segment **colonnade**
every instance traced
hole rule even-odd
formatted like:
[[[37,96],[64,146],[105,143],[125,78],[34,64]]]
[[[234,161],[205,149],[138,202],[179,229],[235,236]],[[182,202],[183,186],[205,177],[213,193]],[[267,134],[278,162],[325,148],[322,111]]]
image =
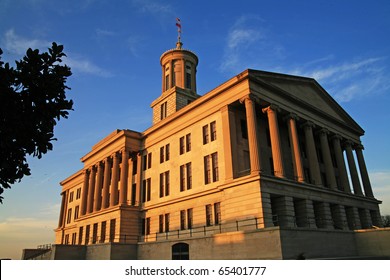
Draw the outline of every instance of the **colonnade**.
[[[84,170],[84,180],[82,189],[81,206],[81,215],[85,215],[117,205],[128,204],[128,190],[129,192],[128,184],[129,170],[133,170],[133,160],[129,156],[129,151],[123,149],[118,152],[113,153],[112,155]]]
[[[350,185],[343,153],[343,147],[345,151],[354,194],[359,195],[363,195],[362,187],[360,181],[358,172],[353,154],[353,149],[356,154],[365,196],[373,198],[373,194],[362,150],[363,146],[344,138],[337,134],[332,133],[325,128],[318,128],[312,121],[300,120],[301,127],[304,133],[305,151],[307,158],[309,169],[309,178],[305,178],[302,154],[300,150],[299,141],[300,134],[298,134],[297,122],[299,118],[296,114],[292,113],[282,115],[283,119],[287,124],[288,129],[293,167],[294,177],[298,182],[305,182],[320,186],[324,185],[321,175],[320,163],[317,154],[317,149],[316,145],[320,145],[321,154],[323,161],[327,186],[331,189],[335,190],[339,189],[333,164],[331,153],[331,147],[333,148],[335,161],[337,165],[340,188],[345,192],[351,193]],[[262,112],[267,115],[270,135],[273,164],[274,176],[281,178],[286,178],[286,172],[285,161],[283,156],[278,118],[281,111],[278,106],[272,104],[267,107],[262,109]],[[259,137],[257,128],[256,107],[256,100],[250,95],[249,95],[239,101],[245,105],[247,125],[251,172],[253,174],[259,173],[261,166],[258,141]],[[319,143],[315,141],[314,135],[318,135]]]

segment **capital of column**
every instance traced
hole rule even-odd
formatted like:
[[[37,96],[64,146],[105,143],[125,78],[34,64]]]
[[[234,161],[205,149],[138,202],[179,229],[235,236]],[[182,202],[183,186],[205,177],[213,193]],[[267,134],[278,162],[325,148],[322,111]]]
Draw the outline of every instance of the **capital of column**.
[[[344,148],[348,147],[350,148],[354,147],[355,144],[352,140],[348,139],[344,141],[343,142],[343,146]]]
[[[307,121],[300,126],[305,129],[311,128],[314,128],[315,126],[315,124],[311,121]]]
[[[338,134],[333,134],[335,135],[332,135],[330,139],[333,141],[334,140],[339,140],[340,141],[344,138],[342,136]]]
[[[262,109],[263,114],[264,113],[273,112],[280,112],[280,107],[278,105],[274,104],[271,104],[267,107]]]
[[[354,150],[361,150],[359,151],[364,150],[364,146],[360,143],[359,144],[355,144],[354,148],[356,149]]]
[[[284,122],[285,121],[290,121],[288,120],[292,119],[296,121],[300,120],[299,116],[295,113],[291,113],[293,112],[289,113],[283,117]]]
[[[252,94],[249,94],[239,99],[239,101],[241,104],[245,104],[246,99],[247,100],[251,102],[256,102],[254,103],[258,102],[258,98]]]

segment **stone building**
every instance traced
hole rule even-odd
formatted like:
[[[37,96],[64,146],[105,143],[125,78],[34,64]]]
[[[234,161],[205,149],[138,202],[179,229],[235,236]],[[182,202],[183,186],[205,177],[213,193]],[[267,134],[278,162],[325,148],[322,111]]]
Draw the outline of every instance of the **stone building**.
[[[153,111],[153,125],[143,132],[128,130],[116,130],[96,144],[89,153],[82,157],[83,169],[61,182],[62,203],[55,243],[46,258],[59,259],[293,259],[302,254],[309,258],[344,257],[376,254],[366,251],[361,237],[369,233],[382,234],[379,207],[380,201],[374,197],[363,155],[363,148],[360,138],[365,132],[314,79],[248,69],[200,97],[196,90],[196,71],[198,59],[194,52],[183,49],[180,40],[174,49],[165,52],[160,59],[162,70],[162,94],[150,104]]]

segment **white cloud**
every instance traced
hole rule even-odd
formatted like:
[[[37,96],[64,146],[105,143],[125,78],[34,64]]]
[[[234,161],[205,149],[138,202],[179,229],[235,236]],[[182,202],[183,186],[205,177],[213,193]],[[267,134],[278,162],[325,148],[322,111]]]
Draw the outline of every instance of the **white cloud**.
[[[36,39],[28,39],[21,36],[17,35],[13,29],[9,29],[5,34],[4,39],[5,49],[6,49],[10,52],[17,55],[21,55],[25,54],[27,49],[29,48],[36,49],[46,49],[50,47],[51,43],[47,41]]]
[[[19,56],[23,56],[28,48],[36,49],[40,49],[42,51],[46,51],[52,44],[51,42],[44,40],[27,38],[19,35],[13,30],[15,29],[10,29],[5,33],[3,41],[4,41],[5,49],[10,53]],[[63,58],[64,63],[71,67],[72,71],[94,75],[102,77],[111,77],[112,74],[96,65],[92,62],[84,58],[78,57],[67,52],[67,57]]]

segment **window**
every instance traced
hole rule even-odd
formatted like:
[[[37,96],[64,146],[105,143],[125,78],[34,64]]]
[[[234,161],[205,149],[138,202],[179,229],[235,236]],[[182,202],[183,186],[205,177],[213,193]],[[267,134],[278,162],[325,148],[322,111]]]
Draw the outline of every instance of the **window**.
[[[165,90],[168,90],[170,87],[169,82],[169,78],[170,70],[169,65],[166,65],[165,70]]]
[[[191,150],[191,134],[187,134],[186,137],[186,152],[192,151]]]
[[[72,192],[74,191],[70,192],[69,197],[69,202],[72,202],[74,198],[74,192]]]
[[[145,219],[142,219],[142,223],[141,234],[144,235],[150,235],[150,217],[149,217]]]
[[[79,215],[79,205],[78,205],[75,207],[74,220],[78,219]]]
[[[213,205],[209,204],[207,205],[206,206],[206,226],[211,226],[212,224],[212,206]]]
[[[163,214],[159,215],[159,233],[168,232],[169,232],[170,215],[168,212],[167,214]]]
[[[66,245],[69,244],[69,234],[66,234],[65,237],[65,243]]]
[[[167,116],[167,102],[165,102],[161,104],[160,109],[160,120],[162,120],[166,118]]]
[[[177,243],[172,246],[172,260],[189,260],[189,245],[186,243]]]
[[[151,168],[152,164],[152,153],[147,153],[147,154],[143,156],[143,171],[144,171]]]
[[[187,134],[184,138],[184,136],[180,138],[180,155],[185,153],[191,151],[191,134]]]
[[[210,123],[210,131],[211,133],[210,138],[211,142],[216,140],[217,137],[216,132],[216,122],[214,121]]]
[[[180,213],[180,228],[181,230],[185,230],[186,228],[186,212],[185,210],[181,210]]]
[[[72,233],[72,245],[75,245],[76,243],[77,237],[77,233]]]
[[[79,232],[78,245],[82,245],[83,231],[83,227],[80,227],[79,230]]]
[[[214,153],[210,155],[204,157],[204,174],[205,184],[209,184],[209,183],[218,181],[219,179],[218,159],[218,154],[216,153]]]
[[[187,225],[188,229],[192,229],[193,225],[193,209],[191,208],[189,209],[187,209]]]
[[[94,224],[93,225],[93,234],[92,243],[95,244],[96,244],[97,240],[98,224],[96,223]]]
[[[188,164],[181,165],[180,168],[180,191],[188,190],[192,188],[192,164],[190,163],[186,163]]]
[[[190,63],[186,63],[186,87],[187,89],[191,89],[191,65]]]
[[[217,225],[221,223],[221,213],[220,202],[216,202],[218,203],[214,203],[214,215],[215,219],[214,221],[215,225]]]
[[[165,172],[160,174],[160,198],[166,196],[168,196],[170,192],[170,172],[168,171]]]
[[[167,145],[160,147],[160,163],[163,163],[164,161],[168,161],[170,157],[170,144],[167,144]]]
[[[142,202],[150,201],[151,199],[151,178],[148,178],[143,180],[142,193]]]
[[[214,121],[207,125],[203,126],[202,130],[203,134],[203,143],[204,145],[210,142],[215,141],[217,136],[216,133],[216,122]],[[210,131],[210,135],[209,132],[209,130]],[[210,126],[210,130],[209,129]]]
[[[116,219],[111,219],[110,222],[110,234],[109,238],[110,242],[113,242],[115,238],[116,230],[115,231],[116,225]]]
[[[208,125],[204,125],[206,126],[203,126],[202,131],[203,129],[203,143],[204,145],[208,143],[209,141],[209,132]]]
[[[216,202],[218,203],[214,203],[214,205],[210,204],[206,205],[206,226],[212,226],[213,224],[213,209],[214,211],[214,225],[217,225],[221,223],[221,215],[220,202]]]
[[[79,199],[80,199],[81,195],[81,188],[78,188],[76,194],[76,200]]]
[[[67,223],[68,225],[71,221],[72,215],[72,208],[70,208],[69,210],[68,208],[67,219]]]
[[[90,244],[89,243],[90,233],[90,225],[87,225],[86,228],[85,244],[86,245]]]
[[[101,225],[100,243],[104,243],[106,238],[106,223],[107,225],[106,221],[103,221]]]

